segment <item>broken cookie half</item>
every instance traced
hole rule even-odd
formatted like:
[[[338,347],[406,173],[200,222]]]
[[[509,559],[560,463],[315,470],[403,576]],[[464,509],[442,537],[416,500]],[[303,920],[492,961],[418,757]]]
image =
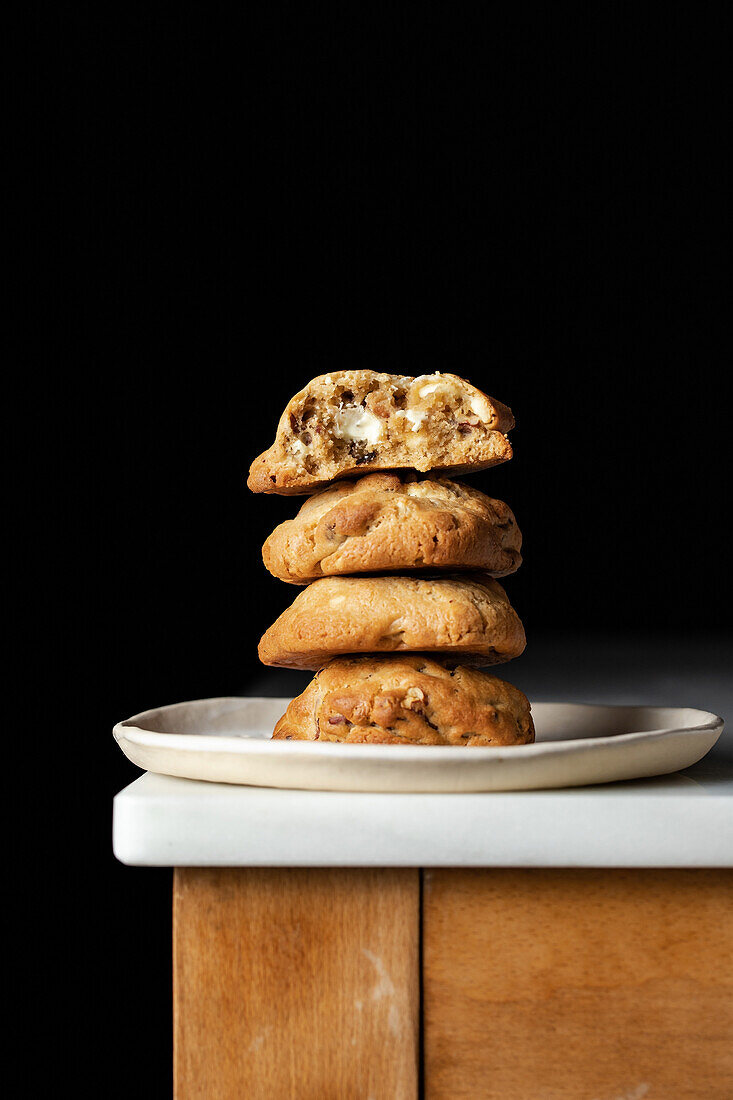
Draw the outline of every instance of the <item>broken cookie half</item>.
[[[378,373],[370,370],[352,370],[316,377],[290,401],[279,423],[274,444],[252,463],[247,484],[251,491],[292,495],[312,493],[335,479],[373,471],[413,469],[423,473],[431,471],[459,474],[481,470],[511,459],[513,450],[505,434],[515,425],[511,410],[456,375],[439,373],[414,377]]]

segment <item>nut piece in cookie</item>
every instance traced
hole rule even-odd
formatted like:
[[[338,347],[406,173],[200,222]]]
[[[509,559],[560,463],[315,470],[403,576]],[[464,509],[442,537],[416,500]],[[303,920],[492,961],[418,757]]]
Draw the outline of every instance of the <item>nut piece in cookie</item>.
[[[337,659],[324,666],[301,695],[293,700],[275,728],[273,739],[326,741],[352,743],[476,746],[527,745],[535,740],[529,701],[517,688],[485,672],[460,666],[451,671],[425,656],[391,656]]]
[[[496,578],[515,572],[521,563],[521,534],[509,506],[461,483],[444,479],[418,480],[414,474],[374,473],[355,481],[343,481],[307,499],[296,517],[279,525],[265,542],[262,553],[265,566],[274,576],[289,583],[301,585],[325,576],[435,569],[481,570]]]
[[[481,470],[512,458],[512,450],[505,434],[515,425],[511,410],[456,375],[439,373],[414,377],[376,373],[370,370],[352,370],[317,377],[292,398],[280,420],[274,444],[252,463],[247,486],[254,492],[286,494],[308,494],[337,478],[375,470],[415,469],[423,473],[432,470],[457,474]]]
[[[443,660],[480,666],[499,664],[518,656],[525,648],[524,630],[501,585],[484,574],[446,575],[418,578],[405,576],[329,577],[317,580],[304,589],[261,638],[258,655],[263,664],[285,667],[317,669],[331,658],[348,655],[405,652],[440,654]]]

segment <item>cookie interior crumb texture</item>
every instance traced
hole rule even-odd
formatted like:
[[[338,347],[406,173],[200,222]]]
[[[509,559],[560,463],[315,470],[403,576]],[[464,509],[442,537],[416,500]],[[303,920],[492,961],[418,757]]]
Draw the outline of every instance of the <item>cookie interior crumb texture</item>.
[[[302,694],[293,700],[274,730],[274,739],[420,745],[497,746],[528,744],[534,740],[534,729],[528,700],[517,688],[489,674],[470,668],[459,666],[451,671],[425,656],[335,659],[321,669]]]
[[[413,578],[405,576],[333,577],[318,579],[303,590],[262,637],[259,646],[259,659],[266,665],[310,669],[317,669],[331,658],[346,655],[404,651],[440,654],[447,660],[479,666],[499,664],[520,655],[525,646],[524,628],[500,584],[482,573]]]
[[[415,474],[374,473],[354,481],[343,481],[306,499],[296,517],[279,525],[266,541],[263,550],[263,562],[273,575],[292,584],[304,584],[323,576],[439,568],[481,570],[496,578],[510,574],[521,565],[521,534],[509,506],[459,482],[444,479],[418,480]]]
[[[279,423],[274,444],[252,463],[247,486],[256,493],[308,494],[338,478],[374,470],[410,470],[465,473],[484,469],[512,458],[512,448],[505,434],[515,425],[511,410],[456,375],[440,373],[416,377],[382,374],[365,369],[318,376],[291,399]]]

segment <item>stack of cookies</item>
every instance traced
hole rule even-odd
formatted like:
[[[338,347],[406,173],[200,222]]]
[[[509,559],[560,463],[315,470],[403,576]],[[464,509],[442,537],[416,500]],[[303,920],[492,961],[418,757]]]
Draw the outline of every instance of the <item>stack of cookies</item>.
[[[263,636],[258,650],[265,665],[317,670],[314,679],[280,719],[273,736],[280,739],[470,746],[514,745],[532,742],[534,733],[528,700],[518,689],[479,669],[511,660],[525,649],[524,627],[496,578],[515,572],[521,563],[521,535],[509,506],[447,476],[469,474],[511,459],[513,453],[506,434],[515,424],[510,410],[457,376],[441,373],[413,378],[358,369],[317,377],[290,401],[278,425],[274,444],[253,462],[247,486],[254,492],[309,496],[295,517],[277,527],[263,546],[263,562],[272,575],[303,589]]]

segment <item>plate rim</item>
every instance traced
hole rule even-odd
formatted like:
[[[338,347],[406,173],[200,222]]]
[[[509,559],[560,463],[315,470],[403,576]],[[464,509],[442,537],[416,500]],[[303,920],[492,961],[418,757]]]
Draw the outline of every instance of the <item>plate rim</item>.
[[[465,759],[467,763],[481,759],[488,760],[506,754],[532,758],[549,752],[560,753],[582,748],[626,744],[680,734],[686,735],[721,734],[725,723],[720,715],[693,707],[671,707],[649,704],[567,702],[548,700],[543,705],[570,707],[577,709],[691,711],[704,720],[693,725],[671,726],[600,737],[587,737],[504,746],[474,746],[467,752],[465,746],[344,744],[340,742],[291,741],[241,737],[224,734],[171,733],[149,730],[138,723],[152,715],[184,706],[235,703],[243,701],[266,702],[288,698],[279,696],[224,696],[187,700],[148,709],[116,723],[113,728],[113,737],[118,744],[124,741],[147,748],[167,747],[173,750],[196,753],[205,752],[217,754],[231,752],[237,755],[251,755],[257,753],[305,753],[311,757],[314,747],[320,758],[346,755],[350,757],[375,759],[375,749],[385,750],[395,759],[415,759],[415,753],[434,760]],[[177,746],[171,743],[171,739],[185,739],[185,743]]]

